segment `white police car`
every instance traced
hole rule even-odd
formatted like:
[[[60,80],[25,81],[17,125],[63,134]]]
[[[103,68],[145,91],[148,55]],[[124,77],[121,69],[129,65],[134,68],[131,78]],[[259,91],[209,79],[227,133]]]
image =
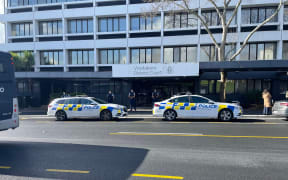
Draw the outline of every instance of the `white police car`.
[[[103,100],[92,97],[68,97],[66,98],[58,98],[52,101],[48,106],[48,110],[47,115],[50,116],[55,116],[57,120],[63,120],[75,118],[99,118],[102,120],[110,120],[113,118],[117,118],[121,117],[126,116],[128,115],[127,110],[128,109],[124,106],[119,105],[115,104],[109,104]]]
[[[231,103],[227,103],[215,102],[205,97],[197,95],[183,95],[179,96],[175,96],[169,99],[165,100],[161,102],[155,102],[153,110],[153,116],[158,117],[163,117],[167,120],[174,120],[177,118],[187,118],[208,119],[218,119],[224,121],[228,121],[234,119],[232,118],[237,118],[241,117],[242,113],[242,107],[237,104]]]

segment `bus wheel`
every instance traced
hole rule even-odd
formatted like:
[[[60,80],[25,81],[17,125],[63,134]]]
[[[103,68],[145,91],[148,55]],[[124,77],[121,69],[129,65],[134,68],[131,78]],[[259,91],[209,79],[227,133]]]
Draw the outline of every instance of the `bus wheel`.
[[[61,110],[59,111],[57,111],[55,116],[56,116],[57,121],[62,121],[67,120],[67,116],[65,112]]]
[[[112,120],[112,115],[110,111],[108,110],[103,110],[100,114],[100,120],[103,121],[108,121]]]
[[[170,110],[165,111],[164,116],[165,120],[170,121],[172,121],[176,119],[177,115],[175,111],[170,109]]]

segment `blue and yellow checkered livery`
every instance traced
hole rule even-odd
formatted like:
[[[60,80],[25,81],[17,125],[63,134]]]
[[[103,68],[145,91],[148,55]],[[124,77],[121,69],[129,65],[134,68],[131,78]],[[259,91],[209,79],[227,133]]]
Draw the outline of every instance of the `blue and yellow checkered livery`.
[[[160,110],[164,110],[165,108],[165,110],[169,109],[180,110],[196,110],[196,104],[194,103],[171,103],[167,102],[169,103],[160,103],[159,111]]]

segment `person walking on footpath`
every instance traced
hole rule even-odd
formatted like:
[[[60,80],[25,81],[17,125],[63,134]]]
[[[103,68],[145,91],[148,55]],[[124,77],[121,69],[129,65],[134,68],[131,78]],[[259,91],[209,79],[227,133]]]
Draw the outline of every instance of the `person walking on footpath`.
[[[156,89],[154,89],[154,91],[152,93],[152,109],[153,107],[155,102],[159,101],[159,96],[160,96]]]
[[[113,103],[114,101],[114,95],[110,89],[107,95],[107,102],[109,103]]]
[[[133,89],[131,89],[128,95],[128,97],[130,100],[130,111],[132,111],[133,107],[136,112],[136,99],[135,101],[136,95]]]
[[[264,107],[263,114],[265,115],[269,115],[271,114],[272,102],[272,97],[270,93],[267,89],[264,89],[263,94],[262,92],[262,97],[264,101]]]

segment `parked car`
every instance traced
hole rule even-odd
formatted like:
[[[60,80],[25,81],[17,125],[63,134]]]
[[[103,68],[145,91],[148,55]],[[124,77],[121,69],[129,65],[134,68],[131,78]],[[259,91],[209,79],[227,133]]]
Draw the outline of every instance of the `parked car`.
[[[92,97],[69,97],[65,98],[58,98],[52,101],[48,106],[48,110],[47,115],[50,116],[55,116],[57,120],[63,120],[75,118],[99,118],[102,120],[110,120],[113,118],[117,118],[121,117],[126,116],[128,115],[127,108],[124,106],[116,104],[110,104],[106,102],[103,100]]]
[[[276,101],[273,106],[272,110],[272,114],[276,116],[286,117],[288,120],[288,100],[283,100],[281,101]]]
[[[159,117],[163,117],[167,120],[174,120],[177,118],[187,118],[208,119],[218,119],[224,121],[229,121],[233,119],[233,118],[237,118],[241,117],[243,110],[239,104],[235,103],[229,103],[215,102],[205,97],[197,95],[181,95],[177,96],[174,96],[169,99],[159,102],[155,102],[153,110],[153,116]]]

